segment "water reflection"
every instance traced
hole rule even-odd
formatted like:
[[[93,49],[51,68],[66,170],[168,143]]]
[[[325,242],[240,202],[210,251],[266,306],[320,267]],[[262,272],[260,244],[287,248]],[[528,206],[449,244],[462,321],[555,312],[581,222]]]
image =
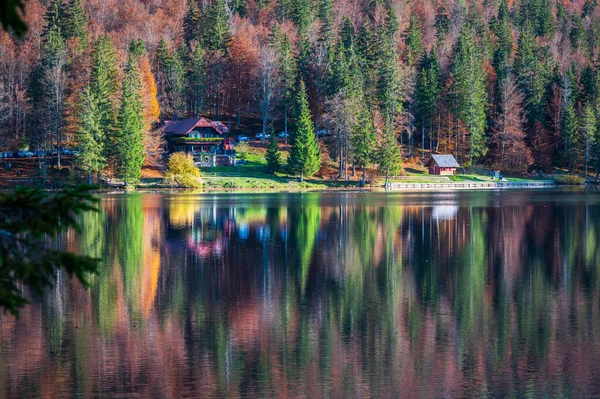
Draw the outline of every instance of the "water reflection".
[[[101,273],[95,277],[89,292],[62,276],[56,288],[24,310],[19,320],[0,315],[0,397],[126,396],[155,397],[420,397],[552,397],[600,396],[600,253],[596,248],[600,225],[600,203],[595,192],[508,192],[417,194],[318,194],[236,195],[137,194],[102,197],[102,212],[84,216],[84,234],[77,238],[71,231],[57,244],[105,259]]]

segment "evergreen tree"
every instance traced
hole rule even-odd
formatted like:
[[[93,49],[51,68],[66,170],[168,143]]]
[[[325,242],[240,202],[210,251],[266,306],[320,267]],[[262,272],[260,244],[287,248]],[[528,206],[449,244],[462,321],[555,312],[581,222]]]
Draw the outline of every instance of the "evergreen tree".
[[[88,88],[83,95],[83,111],[81,116],[80,127],[78,132],[79,152],[76,157],[76,162],[79,167],[88,172],[88,183],[92,184],[92,173],[99,173],[106,165],[106,158],[104,149],[105,143],[105,133],[102,127],[102,119],[100,114],[96,97]]]
[[[127,63],[125,67],[122,88],[122,94],[121,105],[119,115],[119,130],[117,131],[115,143],[116,160],[115,171],[117,177],[130,184],[138,183],[141,176],[141,171],[144,161],[144,144],[143,146],[144,132],[143,104],[141,93],[141,81],[138,66],[138,60],[133,45],[129,53]]]
[[[366,182],[367,176],[366,169],[368,165],[376,161],[377,139],[372,119],[370,114],[363,100],[359,102],[359,106],[357,118],[357,122],[354,128],[352,139],[354,159],[356,166],[362,169],[362,184]]]
[[[514,64],[514,68],[519,87],[525,96],[527,107],[527,114],[529,126],[533,126],[536,121],[542,121],[545,109],[545,99],[547,90],[548,78],[546,73],[538,58],[536,48],[535,38],[533,28],[528,23],[523,30],[519,39],[516,58]]]
[[[291,0],[291,17],[300,35],[303,35],[310,24],[311,24],[313,16],[312,17],[313,3],[311,0]]]
[[[280,92],[281,105],[283,109],[283,114],[284,132],[288,135],[288,114],[293,98],[295,83],[298,74],[296,62],[293,52],[292,46],[288,36],[278,29],[275,32],[273,40],[275,49],[277,55],[278,73],[281,85]]]
[[[94,104],[99,119],[100,127],[103,133],[101,136],[106,142],[101,145],[105,150],[105,157],[110,155],[111,141],[117,128],[118,107],[116,101],[119,88],[117,79],[119,74],[117,60],[116,51],[109,37],[105,35],[100,35],[93,44],[92,63],[92,67],[90,76],[89,95],[94,99],[89,101]]]
[[[393,36],[384,35],[381,40],[383,44],[382,55],[379,67],[379,94],[382,113],[386,120],[390,120],[393,125],[396,114],[400,112],[401,90],[401,86],[396,49],[396,44]]]
[[[554,9],[552,0],[534,0],[534,8],[533,13],[535,20],[536,35],[544,37],[551,37],[555,30]]]
[[[577,83],[575,79],[574,71],[571,67],[567,72],[563,74],[562,80],[563,98],[561,106],[561,125],[562,139],[564,147],[564,155],[568,168],[569,172],[572,171],[573,166],[576,159],[576,151],[579,137],[579,122],[577,112],[577,100],[578,96],[577,89]]]
[[[454,76],[453,89],[456,97],[457,115],[467,128],[469,135],[469,163],[472,164],[474,158],[485,155],[487,151],[485,132],[486,124],[486,117],[487,97],[485,75],[483,68],[481,54],[475,43],[472,29],[468,25],[462,28],[458,42],[452,71]]]
[[[223,54],[225,54],[231,38],[231,34],[226,5],[224,0],[213,0],[208,7],[206,15],[203,19],[204,26],[203,41],[203,47],[208,50],[215,51],[219,51]]]
[[[424,155],[424,134],[426,127],[429,127],[430,141],[432,140],[431,135],[433,128],[433,121],[441,91],[441,76],[440,69],[435,52],[431,51],[429,55],[425,54],[422,60],[415,90],[415,96],[416,116],[417,122],[421,129],[422,135],[422,158]]]
[[[413,65],[418,63],[423,51],[423,46],[420,27],[419,22],[415,14],[411,13],[410,15],[408,31],[407,32],[406,42],[408,50],[407,52],[408,60],[409,65]]]
[[[271,134],[271,136],[265,157],[266,159],[269,170],[273,173],[277,172],[281,166],[281,154],[280,154],[277,140],[275,136]]]
[[[494,54],[493,63],[498,79],[498,83],[497,87],[501,86],[501,81],[507,77],[509,71],[511,58],[513,50],[513,40],[508,13],[508,7],[507,0],[501,0],[500,3],[498,13],[498,17],[494,25],[494,31],[497,38],[497,46]]]
[[[449,16],[445,7],[442,6],[437,9],[435,19],[436,35],[439,41],[448,33],[450,26],[450,20]]]
[[[595,138],[597,134],[597,123],[596,112],[595,108],[592,103],[589,102],[585,104],[583,109],[581,125],[583,131],[584,137],[584,177],[587,178],[588,172],[588,167],[590,159],[592,146]]]
[[[387,124],[385,129],[383,135],[379,149],[378,159],[379,161],[379,170],[385,174],[385,186],[387,187],[390,176],[395,176],[401,173],[402,169],[402,162],[401,151],[395,134],[391,125]]]
[[[191,48],[191,43],[195,42],[200,45],[202,41],[202,14],[195,0],[188,0],[188,8],[184,17],[183,26],[183,38],[188,48]]]
[[[321,164],[319,144],[315,132],[309,107],[305,84],[301,79],[296,95],[297,113],[295,121],[295,131],[292,137],[292,147],[290,153],[288,164],[291,172],[300,175],[300,180],[303,181],[304,177],[311,177],[319,171]]]
[[[81,0],[62,0],[62,4],[64,4],[64,14],[61,20],[61,27],[65,39],[69,39],[74,38],[78,39],[80,46],[85,47],[87,46],[88,36],[88,29],[87,31],[88,20],[81,3]]]

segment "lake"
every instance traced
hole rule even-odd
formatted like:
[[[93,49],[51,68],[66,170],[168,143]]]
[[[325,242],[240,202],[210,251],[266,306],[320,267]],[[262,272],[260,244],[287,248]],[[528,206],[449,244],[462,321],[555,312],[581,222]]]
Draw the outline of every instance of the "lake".
[[[101,212],[84,215],[82,235],[71,231],[57,239],[56,246],[104,259],[89,291],[61,274],[55,288],[42,297],[33,297],[18,319],[0,313],[0,398],[59,397],[169,398],[186,397],[329,397],[338,398],[371,397],[437,398],[442,397],[600,397],[600,193],[577,190],[504,191],[401,193],[186,194],[178,193],[102,195]]]

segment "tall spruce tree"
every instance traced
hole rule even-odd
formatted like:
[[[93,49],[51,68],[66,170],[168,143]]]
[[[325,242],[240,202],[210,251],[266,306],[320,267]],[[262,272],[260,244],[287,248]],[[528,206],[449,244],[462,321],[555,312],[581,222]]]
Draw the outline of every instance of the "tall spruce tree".
[[[469,135],[469,163],[472,164],[473,159],[485,155],[487,151],[486,138],[485,134],[487,98],[486,83],[481,54],[475,42],[473,31],[470,26],[465,25],[462,30],[458,41],[452,70],[454,78],[453,88],[456,98],[457,109],[456,110],[458,118],[464,123]]]
[[[203,47],[212,51],[219,51],[223,54],[226,54],[227,48],[231,39],[231,32],[228,17],[227,7],[225,1],[226,0],[213,0],[207,8],[206,16],[203,17],[204,28],[203,29]]]
[[[278,172],[281,167],[281,156],[278,145],[277,138],[272,134],[270,139],[265,158],[267,162],[267,166],[272,173]]]
[[[352,140],[355,165],[362,169],[362,183],[365,184],[367,177],[367,167],[376,161],[377,149],[377,137],[372,118],[364,102],[364,98],[358,101],[359,107],[357,117],[357,122],[354,128]]]
[[[587,178],[588,174],[588,167],[591,155],[592,148],[597,132],[597,123],[596,111],[594,106],[591,102],[587,102],[584,106],[581,119],[581,126],[584,136],[584,177]]]
[[[519,38],[516,58],[514,64],[514,69],[519,87],[525,96],[527,107],[527,115],[529,126],[533,126],[536,121],[542,121],[545,110],[545,99],[547,92],[548,76],[538,57],[534,31],[530,24],[526,24]]]
[[[402,162],[401,151],[392,125],[387,124],[378,150],[379,169],[385,176],[385,186],[387,187],[389,181],[389,177],[398,175],[402,170]]]
[[[507,0],[501,0],[499,5],[498,16],[494,24],[494,32],[497,38],[497,43],[495,53],[494,51],[493,63],[498,79],[497,87],[500,87],[501,83],[508,75],[513,48],[513,39],[508,12],[508,4]]]
[[[106,165],[106,158],[104,149],[105,145],[105,133],[102,127],[102,119],[100,111],[99,113],[98,101],[96,97],[88,88],[83,95],[83,109],[81,117],[80,125],[77,136],[79,143],[79,152],[76,156],[76,163],[79,167],[87,172],[88,178],[88,184],[92,184],[92,174],[100,172]]]
[[[124,72],[122,87],[122,94],[121,105],[119,115],[119,124],[115,142],[116,147],[115,168],[116,176],[129,184],[135,184],[140,181],[142,167],[144,162],[144,144],[143,146],[144,132],[143,103],[141,93],[141,80],[138,67],[138,56],[133,42],[132,42]]]
[[[429,131],[430,141],[432,140],[433,122],[441,91],[441,74],[439,64],[435,52],[431,51],[430,53],[423,56],[417,80],[415,91],[416,119],[422,133],[422,140],[424,143],[424,132],[427,127]]]
[[[191,43],[195,41],[198,45],[202,43],[202,14],[195,0],[188,0],[188,8],[184,17],[183,24],[183,38],[188,48],[191,48]]]
[[[296,106],[297,112],[294,124],[295,130],[292,139],[292,144],[288,164],[290,171],[300,176],[301,182],[306,177],[312,176],[320,170],[321,162],[319,144],[315,132],[309,107],[305,84],[301,79],[296,95]]]
[[[406,38],[407,49],[407,53],[408,61],[409,65],[414,65],[418,63],[423,51],[422,35],[421,31],[420,24],[414,12],[410,14],[409,25]]]
[[[292,105],[295,83],[298,74],[296,61],[289,37],[278,28],[275,29],[273,40],[277,57],[278,71],[280,83],[280,98],[283,115],[284,130],[287,138],[288,130],[289,109]]]
[[[116,51],[110,38],[105,35],[100,35],[93,44],[92,61],[92,67],[90,76],[89,95],[94,99],[89,101],[95,106],[102,132],[104,155],[105,158],[111,155],[112,142],[117,126],[118,112],[117,97],[119,89],[118,80],[119,73],[117,59]]]
[[[381,31],[382,54],[379,67],[379,95],[382,114],[386,120],[390,120],[393,125],[396,115],[400,112],[401,94],[401,87],[400,74],[398,68],[398,63],[396,43],[394,35],[395,31],[386,24]]]

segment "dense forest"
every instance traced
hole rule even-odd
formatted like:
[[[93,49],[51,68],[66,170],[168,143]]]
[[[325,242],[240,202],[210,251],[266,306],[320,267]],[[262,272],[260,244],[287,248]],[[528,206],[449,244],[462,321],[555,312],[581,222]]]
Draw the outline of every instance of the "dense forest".
[[[518,172],[559,168],[584,174],[596,172],[600,159],[600,77],[597,65],[600,47],[600,14],[596,0],[423,0],[179,0],[49,0],[25,1],[26,35],[0,32],[0,151],[27,148],[38,151],[55,150],[59,156],[51,161],[60,167],[63,148],[78,148],[77,164],[91,175],[107,171],[129,181],[139,179],[142,163],[158,161],[163,143],[159,126],[166,120],[204,116],[227,123],[234,132],[254,120],[265,131],[290,131],[293,143],[302,141],[300,131],[328,130],[328,152],[341,169],[378,165],[380,169],[395,169],[398,158],[425,158],[428,152],[452,153],[463,165],[480,164]],[[51,162],[38,156],[39,169],[46,170]]]

